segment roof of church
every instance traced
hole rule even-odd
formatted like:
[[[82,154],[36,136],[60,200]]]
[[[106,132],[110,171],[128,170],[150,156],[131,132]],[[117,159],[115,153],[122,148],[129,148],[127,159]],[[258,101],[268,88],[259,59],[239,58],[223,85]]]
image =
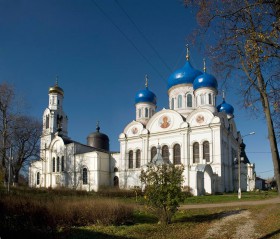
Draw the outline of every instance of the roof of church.
[[[156,95],[151,91],[148,88],[148,77],[149,76],[145,75],[145,81],[146,79],[145,88],[146,89],[140,90],[136,93],[135,100],[135,104],[140,103],[149,102],[147,103],[152,103],[156,105],[157,101]]]
[[[205,72],[204,73],[196,77],[196,78],[193,83],[193,89],[196,90],[203,87],[209,87],[217,89],[218,85],[216,78],[212,75]]]
[[[157,99],[155,94],[147,88],[146,88],[142,90],[140,90],[136,93],[135,100],[135,104],[145,102],[149,102],[155,104],[157,103]]]
[[[226,102],[223,98],[223,102],[219,105],[217,107],[218,112],[225,112],[227,114],[233,115],[234,111],[234,110],[233,106],[227,103]]]
[[[169,76],[168,81],[168,89],[176,85],[183,84],[193,84],[194,81],[196,77],[202,74],[202,72],[192,67],[192,66],[189,60],[187,60],[187,61],[183,67],[177,70]]]
[[[49,93],[57,93],[63,96],[64,94],[64,92],[62,88],[58,86],[58,81],[56,81],[55,85],[49,88]]]

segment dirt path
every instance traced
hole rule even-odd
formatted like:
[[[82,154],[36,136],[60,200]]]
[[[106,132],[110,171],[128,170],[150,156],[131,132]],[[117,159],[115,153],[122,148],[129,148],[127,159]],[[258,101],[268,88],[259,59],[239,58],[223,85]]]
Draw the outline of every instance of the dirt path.
[[[211,224],[211,225],[205,233],[204,237],[201,239],[218,238],[245,239],[252,239],[259,238],[261,235],[258,234],[255,229],[258,218],[253,218],[249,210],[239,209],[241,210],[228,211],[223,214],[218,220]],[[241,201],[224,203],[208,204],[184,205],[181,206],[180,209],[210,208],[224,207],[247,206],[245,205],[251,206],[255,205],[276,204],[280,204],[280,196],[275,198],[270,199],[255,201]],[[227,231],[230,225],[232,234],[230,236]]]
[[[179,209],[188,209],[203,208],[207,208],[222,207],[241,206],[247,205],[248,206],[253,205],[272,204],[280,203],[280,197],[275,197],[275,198],[263,200],[253,201],[241,201],[222,203],[203,204],[196,204],[190,205],[184,204],[186,205],[181,205]]]
[[[240,211],[236,213],[232,213],[230,212],[221,219],[211,225],[211,226],[207,231],[203,239],[216,238],[228,238],[227,231],[227,225],[235,224],[237,221],[241,225],[237,225],[233,231],[236,231],[229,237],[232,239],[251,239],[258,238],[260,235],[255,232],[255,221],[251,218],[251,214],[249,211],[245,210],[244,211]]]

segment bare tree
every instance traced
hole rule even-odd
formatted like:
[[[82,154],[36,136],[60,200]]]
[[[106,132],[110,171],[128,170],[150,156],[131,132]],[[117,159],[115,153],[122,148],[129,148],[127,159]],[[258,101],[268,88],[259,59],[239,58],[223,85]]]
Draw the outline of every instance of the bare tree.
[[[10,172],[13,177],[15,182],[18,182],[19,174],[20,170],[34,157],[39,157],[39,142],[42,126],[35,118],[29,116],[25,116],[21,113],[24,109],[22,102],[16,101],[20,98],[15,96],[15,90],[13,86],[7,83],[2,83],[0,86],[0,153],[0,181],[4,180],[7,183]],[[14,157],[11,159],[10,154]]]
[[[12,174],[14,178],[14,183],[18,183],[19,176],[20,170],[22,170],[24,166],[28,166],[30,161],[34,159],[38,159],[40,152],[40,147],[39,143],[42,127],[41,123],[38,120],[28,116],[18,116],[14,122],[12,144],[13,160],[11,164]]]
[[[4,175],[5,179],[6,182],[7,180],[7,163],[9,158],[8,152],[8,148],[10,148],[11,128],[11,123],[13,120],[13,114],[11,113],[14,100],[15,97],[14,92],[14,88],[10,85],[6,83],[2,83],[1,85],[0,83],[0,121],[1,119],[0,126],[0,137],[1,141],[0,146],[0,159],[1,163],[0,167],[1,175]]]
[[[226,85],[237,86],[243,98],[243,104],[245,108],[249,108],[259,115],[263,115],[266,121],[274,169],[274,174],[278,185],[280,184],[280,163],[276,135],[276,130],[279,126],[273,119],[279,119],[280,97],[279,64],[280,56],[279,52],[280,48],[279,36],[280,22],[280,0],[275,0],[184,0],[185,7],[193,7],[197,13],[197,19],[200,28],[194,33],[195,38],[200,39],[208,38],[206,47],[217,73],[226,80]],[[278,191],[280,195],[279,186]]]

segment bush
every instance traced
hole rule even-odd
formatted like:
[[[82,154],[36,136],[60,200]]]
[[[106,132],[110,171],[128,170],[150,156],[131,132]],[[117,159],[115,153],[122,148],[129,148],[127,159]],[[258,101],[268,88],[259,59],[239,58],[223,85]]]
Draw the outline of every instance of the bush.
[[[182,174],[184,169],[183,165],[178,165],[168,164],[156,165],[152,164],[147,166],[147,170],[142,170],[140,177],[141,181],[145,186],[145,195],[146,203],[149,207],[152,212],[156,215],[160,223],[168,224],[171,223],[171,219],[175,213],[178,209],[180,202],[184,202],[185,195],[182,191],[182,186],[183,178]]]

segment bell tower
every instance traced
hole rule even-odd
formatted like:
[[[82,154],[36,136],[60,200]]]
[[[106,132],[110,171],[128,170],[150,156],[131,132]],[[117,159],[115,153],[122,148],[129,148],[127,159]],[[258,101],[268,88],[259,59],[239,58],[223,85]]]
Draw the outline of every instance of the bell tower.
[[[54,138],[55,134],[66,137],[68,136],[67,128],[68,126],[68,120],[67,116],[64,112],[63,110],[63,106],[64,92],[62,88],[58,86],[58,81],[57,79],[55,85],[49,88],[49,101],[48,106],[45,110],[43,114],[43,127],[41,139],[41,149],[44,148],[48,148],[50,144],[52,139]]]

